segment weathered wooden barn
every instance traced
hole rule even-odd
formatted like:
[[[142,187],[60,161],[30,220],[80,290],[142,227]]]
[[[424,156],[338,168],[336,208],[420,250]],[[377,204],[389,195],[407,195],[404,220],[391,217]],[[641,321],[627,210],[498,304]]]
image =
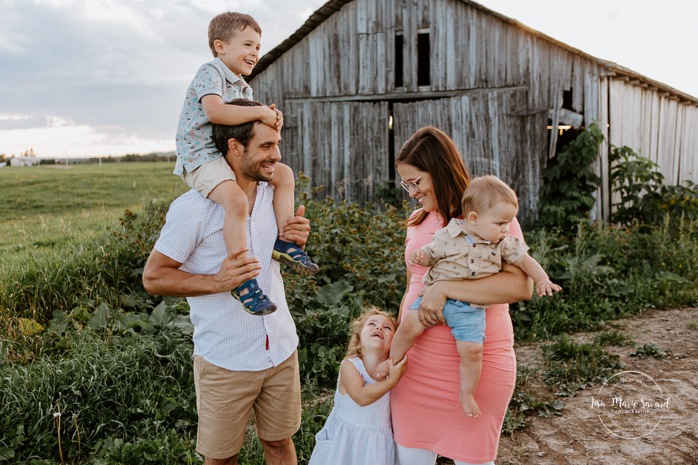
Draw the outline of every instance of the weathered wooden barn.
[[[287,164],[310,177],[313,186],[325,186],[327,195],[359,201],[370,200],[383,180],[395,181],[394,156],[404,141],[421,126],[434,125],[449,133],[461,150],[472,175],[495,174],[513,186],[521,198],[520,217],[535,217],[542,168],[571,134],[596,121],[608,142],[602,146],[599,171],[608,186],[608,144],[627,146],[658,163],[668,185],[687,180],[698,182],[698,99],[611,62],[598,59],[469,0],[330,0],[315,12],[298,31],[261,58],[250,81],[259,100],[276,104],[285,114],[282,153]],[[609,186],[599,192],[595,216],[607,217],[610,206]]]

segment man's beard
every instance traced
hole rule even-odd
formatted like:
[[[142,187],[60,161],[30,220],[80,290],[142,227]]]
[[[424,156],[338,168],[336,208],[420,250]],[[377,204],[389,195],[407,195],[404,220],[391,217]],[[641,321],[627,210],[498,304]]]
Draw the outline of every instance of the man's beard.
[[[252,180],[259,182],[269,182],[273,179],[273,175],[267,176],[262,173],[262,164],[268,164],[275,165],[275,162],[269,162],[267,159],[253,166],[249,165],[245,165],[241,167],[242,174]]]

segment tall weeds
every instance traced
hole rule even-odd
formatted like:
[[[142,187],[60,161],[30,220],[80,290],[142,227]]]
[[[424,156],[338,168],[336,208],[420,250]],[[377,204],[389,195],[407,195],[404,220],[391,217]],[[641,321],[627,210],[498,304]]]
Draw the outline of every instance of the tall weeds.
[[[609,320],[634,315],[646,308],[664,308],[697,305],[698,299],[698,222],[672,218],[667,215],[662,226],[651,228],[634,226],[624,227],[602,224],[589,225],[580,223],[576,235],[571,238],[545,231],[537,231],[528,237],[533,255],[546,265],[553,280],[563,286],[563,292],[551,298],[538,298],[512,305],[512,315],[517,339],[521,341],[549,339],[556,335],[600,328]]]
[[[15,254],[8,254],[0,269],[0,308],[4,313],[19,317],[32,318],[42,322],[48,321],[55,311],[67,313],[82,305],[93,306],[105,303],[113,307],[124,306],[124,297],[132,294],[143,295],[139,272],[141,271],[150,247],[156,238],[166,210],[166,204],[149,202],[143,212],[137,214],[127,210],[117,226],[84,243],[80,235],[59,247],[34,251],[24,249]]]
[[[157,440],[172,431],[183,438],[193,438],[192,426],[196,421],[195,405],[191,377],[191,337],[178,331],[161,328],[157,335],[142,334],[136,337],[125,334],[117,336],[81,331],[67,335],[67,343],[60,354],[36,360],[30,364],[3,365],[0,369],[0,403],[3,407],[0,419],[0,459],[9,459],[1,450],[14,450],[14,459],[23,464],[34,458],[56,460],[62,452],[66,459],[75,460],[81,447],[98,454],[110,454],[103,438],[119,439],[132,443],[145,440]],[[62,419],[59,437],[54,426],[54,414],[60,414]]]

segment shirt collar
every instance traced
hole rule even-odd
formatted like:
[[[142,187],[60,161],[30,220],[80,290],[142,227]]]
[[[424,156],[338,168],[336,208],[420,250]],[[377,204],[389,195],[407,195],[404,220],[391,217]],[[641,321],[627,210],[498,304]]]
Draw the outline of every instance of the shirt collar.
[[[483,239],[475,235],[472,235],[466,232],[463,227],[464,223],[465,223],[463,219],[456,218],[452,218],[449,223],[446,227],[447,231],[452,238],[456,238],[460,235],[464,235],[469,244],[480,243],[489,244],[492,242]]]
[[[446,228],[450,236],[454,238],[462,234],[467,235],[463,229],[464,220],[456,218],[452,218],[449,222]]]
[[[236,84],[240,86],[243,91],[251,86],[249,86],[242,76],[239,76],[233,73],[222,61],[219,57],[215,57],[214,61],[217,67],[222,71],[224,75],[226,80],[232,84]]]

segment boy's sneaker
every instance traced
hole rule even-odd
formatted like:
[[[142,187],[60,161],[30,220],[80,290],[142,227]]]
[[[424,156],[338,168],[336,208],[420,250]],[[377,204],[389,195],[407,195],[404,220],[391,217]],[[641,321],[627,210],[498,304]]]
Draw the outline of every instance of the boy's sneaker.
[[[273,302],[271,302],[258,286],[256,279],[252,279],[245,282],[235,289],[231,291],[232,296],[238,300],[243,304],[243,308],[250,314],[260,316],[270,314],[276,311],[277,307]]]
[[[316,274],[319,270],[318,265],[311,261],[307,254],[303,250],[302,248],[295,243],[277,239],[272,253],[272,257],[282,263],[291,267],[296,271],[303,274]]]

